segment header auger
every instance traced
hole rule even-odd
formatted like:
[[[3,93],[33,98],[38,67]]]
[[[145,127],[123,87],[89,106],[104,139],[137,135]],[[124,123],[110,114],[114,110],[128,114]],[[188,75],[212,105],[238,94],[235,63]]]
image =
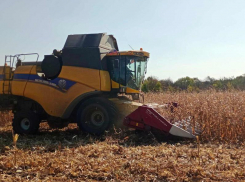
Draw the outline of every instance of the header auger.
[[[186,127],[180,123],[172,124],[163,117],[155,110],[149,106],[131,101],[140,99],[140,90],[146,71],[149,53],[141,49],[138,51],[119,51],[116,39],[111,35],[107,35],[103,33],[97,34],[89,34],[69,35],[62,50],[54,50],[51,55],[45,55],[43,60],[39,62],[37,52],[37,60],[33,62],[25,62],[21,60],[21,56],[30,54],[18,54],[14,56],[6,56],[5,65],[0,67],[0,104],[2,109],[8,109],[13,111],[14,115],[13,124],[13,128],[16,133],[25,134],[35,134],[38,130],[40,122],[48,122],[51,127],[63,127],[72,122],[77,123],[80,129],[86,132],[96,134],[101,134],[113,124],[118,116],[124,116],[120,122],[129,127],[141,130],[149,130],[153,128],[163,132],[164,133],[182,137],[193,138],[198,132],[193,133],[190,124],[186,123]],[[132,100],[121,99],[118,95],[127,95],[131,96]]]

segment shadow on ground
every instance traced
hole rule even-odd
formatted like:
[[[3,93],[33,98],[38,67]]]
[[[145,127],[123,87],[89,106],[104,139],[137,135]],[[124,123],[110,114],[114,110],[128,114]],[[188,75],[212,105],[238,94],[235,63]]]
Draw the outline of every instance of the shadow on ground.
[[[90,144],[105,142],[112,145],[114,144],[124,146],[122,147],[149,146],[155,146],[165,142],[169,144],[182,143],[190,143],[190,140],[181,140],[177,138],[170,138],[163,135],[155,134],[150,133],[152,132],[143,132],[126,130],[122,131],[121,129],[113,129],[101,136],[96,136],[85,133],[79,130],[75,124],[72,124],[67,127],[63,129],[50,129],[46,124],[42,124],[39,132],[35,135],[20,135],[18,139],[17,144],[18,149],[29,150],[33,150],[40,149],[47,152],[54,152],[56,149],[73,148]],[[5,152],[6,148],[13,146],[13,140],[11,126],[7,126],[0,130],[0,151],[1,153]]]

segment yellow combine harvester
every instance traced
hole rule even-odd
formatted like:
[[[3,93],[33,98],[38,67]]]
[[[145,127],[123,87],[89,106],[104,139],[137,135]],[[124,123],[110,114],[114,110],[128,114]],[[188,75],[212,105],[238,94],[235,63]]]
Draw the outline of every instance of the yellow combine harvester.
[[[134,104],[123,101],[117,95],[131,95],[133,100],[139,100],[140,88],[146,72],[147,62],[149,58],[149,53],[142,50],[136,51],[119,51],[116,39],[112,35],[100,34],[93,34],[69,35],[63,49],[60,51],[54,50],[52,55],[45,55],[43,61],[38,62],[38,53],[26,54],[19,54],[12,56],[5,56],[5,65],[0,67],[0,101],[1,109],[8,109],[14,112],[13,129],[16,133],[29,134],[33,134],[37,132],[41,121],[47,121],[51,127],[63,127],[72,122],[77,123],[81,130],[95,134],[100,134],[109,128],[120,114],[124,116],[124,125],[133,128],[141,130],[149,130],[152,128],[162,131],[163,133],[192,138],[194,137],[190,127],[181,126],[184,124],[180,122],[181,127],[172,124],[157,113],[153,108],[139,104]],[[37,55],[37,60],[33,62],[25,62],[20,59],[24,55]],[[182,128],[188,128],[188,131],[183,130]]]
[[[117,98],[118,93],[132,95],[134,99],[138,99],[140,87],[145,74],[149,53],[144,51],[119,51],[116,40],[112,35],[100,34],[69,35],[63,49],[60,51],[54,50],[52,55],[45,55],[43,62],[22,62],[20,59],[22,55],[34,55],[32,54],[21,54],[5,57],[5,66],[0,67],[1,78],[0,89],[0,95],[2,109],[8,108],[12,109],[14,114],[13,125],[14,132],[30,134],[37,132],[41,121],[47,120],[51,126],[64,126],[68,121],[77,122],[80,128],[88,132],[99,134],[108,128],[113,119],[115,113],[115,109],[109,100],[112,98]],[[90,122],[81,122],[86,120]]]

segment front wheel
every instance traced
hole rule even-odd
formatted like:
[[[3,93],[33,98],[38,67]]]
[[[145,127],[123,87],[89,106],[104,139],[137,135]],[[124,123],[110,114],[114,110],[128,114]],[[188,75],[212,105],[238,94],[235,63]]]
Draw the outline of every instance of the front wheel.
[[[33,134],[37,133],[37,132],[39,128],[40,120],[36,114],[30,111],[17,111],[14,115],[13,124],[12,122],[14,132],[20,134]]]
[[[83,103],[81,105],[78,109],[77,116],[77,123],[80,129],[86,132],[93,134],[100,135],[105,132],[105,130],[109,129],[115,115],[115,110],[112,103],[108,100],[104,98],[92,98],[90,99],[89,99]]]

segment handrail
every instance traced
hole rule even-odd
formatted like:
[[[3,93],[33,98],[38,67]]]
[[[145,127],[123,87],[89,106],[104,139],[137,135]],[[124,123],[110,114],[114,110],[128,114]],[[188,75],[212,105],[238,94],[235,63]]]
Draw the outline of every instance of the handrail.
[[[29,53],[25,54],[17,54],[13,56],[11,55],[8,57],[13,57],[13,61],[11,66],[13,67],[15,60],[16,57],[17,59],[21,56],[30,55],[37,55],[37,59],[36,62],[37,62],[39,58],[39,54],[37,53]]]

